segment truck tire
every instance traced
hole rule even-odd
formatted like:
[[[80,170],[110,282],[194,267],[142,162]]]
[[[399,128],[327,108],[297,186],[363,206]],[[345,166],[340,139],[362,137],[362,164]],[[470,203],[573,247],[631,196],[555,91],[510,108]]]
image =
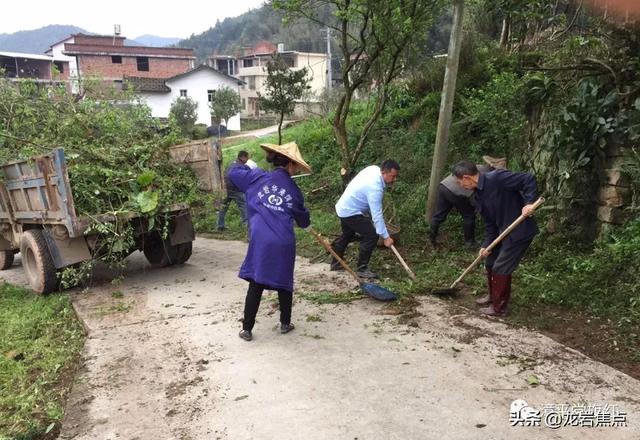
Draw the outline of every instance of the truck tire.
[[[192,242],[191,241],[175,245],[176,251],[176,258],[174,264],[182,264],[189,260],[192,254]]]
[[[14,252],[11,250],[3,250],[5,251],[0,251],[0,270],[5,270],[9,268],[13,265],[14,259]]]
[[[177,258],[177,250],[175,246],[171,246],[168,239],[163,239],[159,232],[152,232],[145,237],[143,248],[143,252],[147,260],[153,267],[160,268],[169,266],[176,263]]]
[[[22,265],[32,290],[38,294],[43,295],[52,292],[57,288],[58,284],[57,274],[44,234],[42,230],[33,229],[25,231],[21,239],[20,250],[22,257]]]

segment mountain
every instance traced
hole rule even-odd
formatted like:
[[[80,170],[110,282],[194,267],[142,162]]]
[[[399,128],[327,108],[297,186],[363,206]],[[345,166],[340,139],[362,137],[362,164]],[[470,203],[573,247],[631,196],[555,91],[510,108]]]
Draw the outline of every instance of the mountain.
[[[134,39],[132,41],[138,44],[132,44],[130,40],[126,40],[128,45],[136,45],[158,47],[164,47],[173,45],[177,43],[182,39],[178,38],[171,38],[145,34]]]
[[[180,41],[177,46],[187,48],[193,48],[197,57],[201,62],[214,52],[221,54],[233,54],[239,52],[244,47],[250,47],[263,39],[275,43],[284,43],[286,50],[295,50],[303,52],[326,52],[326,41],[318,24],[305,21],[294,22],[285,27],[283,25],[283,13],[274,10],[268,4],[235,17],[226,18],[222,21],[217,21],[214,26],[199,34]],[[321,17],[331,13],[328,9],[320,13]]]
[[[0,34],[0,50],[6,51],[39,54],[43,53],[50,48],[51,45],[75,33],[86,33],[88,32],[76,26],[66,25],[51,25],[33,30],[21,31],[10,34]]]

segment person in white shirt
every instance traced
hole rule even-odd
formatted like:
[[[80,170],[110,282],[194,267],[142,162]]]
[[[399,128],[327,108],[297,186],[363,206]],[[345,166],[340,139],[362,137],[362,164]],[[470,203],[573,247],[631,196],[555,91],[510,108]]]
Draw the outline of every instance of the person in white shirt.
[[[249,158],[246,162],[245,164],[251,169],[255,169],[259,167],[258,166],[253,160]]]
[[[378,240],[379,236],[383,238],[385,246],[390,247],[393,243],[385,224],[382,211],[382,201],[385,187],[393,185],[399,175],[400,165],[395,160],[386,160],[380,167],[373,165],[366,168],[359,172],[349,184],[335,206],[337,215],[340,219],[342,231],[341,235],[332,243],[332,247],[338,255],[342,257],[349,243],[354,240],[356,234],[360,235],[361,239],[357,269],[357,274],[363,278],[377,278],[377,275],[368,268],[369,261]],[[331,261],[331,270],[341,270],[342,268],[335,258]]]

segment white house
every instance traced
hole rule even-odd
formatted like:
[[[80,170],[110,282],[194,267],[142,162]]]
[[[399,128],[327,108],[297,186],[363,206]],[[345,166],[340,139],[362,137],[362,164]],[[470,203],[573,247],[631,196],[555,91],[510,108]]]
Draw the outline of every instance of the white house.
[[[126,87],[133,88],[142,99],[152,110],[152,116],[160,118],[168,118],[172,101],[181,96],[189,97],[197,102],[198,123],[206,124],[208,126],[212,124],[209,104],[213,99],[217,90],[226,86],[239,93],[240,87],[245,82],[216,70],[206,65],[201,65],[184,73],[165,79],[159,78],[125,77]],[[227,120],[227,130],[240,130],[240,113]]]
[[[73,35],[72,35],[50,46],[50,48],[44,53],[52,57],[56,60],[67,62],[69,67],[68,77],[71,81],[71,89],[72,93],[78,93],[79,88],[78,85],[78,73],[76,57],[63,54],[65,43],[74,43],[75,39]]]
[[[305,67],[308,71],[308,75],[310,91],[316,96],[320,95],[327,87],[327,55],[323,53],[310,53],[294,51],[285,51],[283,44],[275,45],[266,41],[257,43],[242,56],[238,57],[215,54],[207,58],[210,66],[238,77],[247,85],[241,85],[240,94],[242,101],[241,116],[246,117],[255,117],[260,115],[258,93],[265,94],[265,84],[268,76],[266,66],[276,53],[278,54],[291,70],[297,71]],[[296,106],[294,113],[297,117],[304,117],[305,111],[304,104],[301,100]],[[317,98],[311,98],[309,102],[317,102]]]

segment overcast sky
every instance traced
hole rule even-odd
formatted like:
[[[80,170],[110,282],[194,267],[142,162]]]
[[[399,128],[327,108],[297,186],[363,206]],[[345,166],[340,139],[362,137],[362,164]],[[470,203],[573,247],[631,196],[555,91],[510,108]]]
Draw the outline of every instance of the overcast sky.
[[[121,35],[132,39],[145,34],[167,37],[187,38],[193,34],[198,34],[214,26],[217,20],[240,15],[250,9],[260,7],[265,0],[180,0],[173,2],[126,0],[110,0],[103,2],[68,0],[58,2],[50,0],[20,0],[2,2],[0,33],[12,33],[23,30],[30,30],[53,24],[74,25],[91,32],[102,34],[113,34],[114,24],[121,24]]]

